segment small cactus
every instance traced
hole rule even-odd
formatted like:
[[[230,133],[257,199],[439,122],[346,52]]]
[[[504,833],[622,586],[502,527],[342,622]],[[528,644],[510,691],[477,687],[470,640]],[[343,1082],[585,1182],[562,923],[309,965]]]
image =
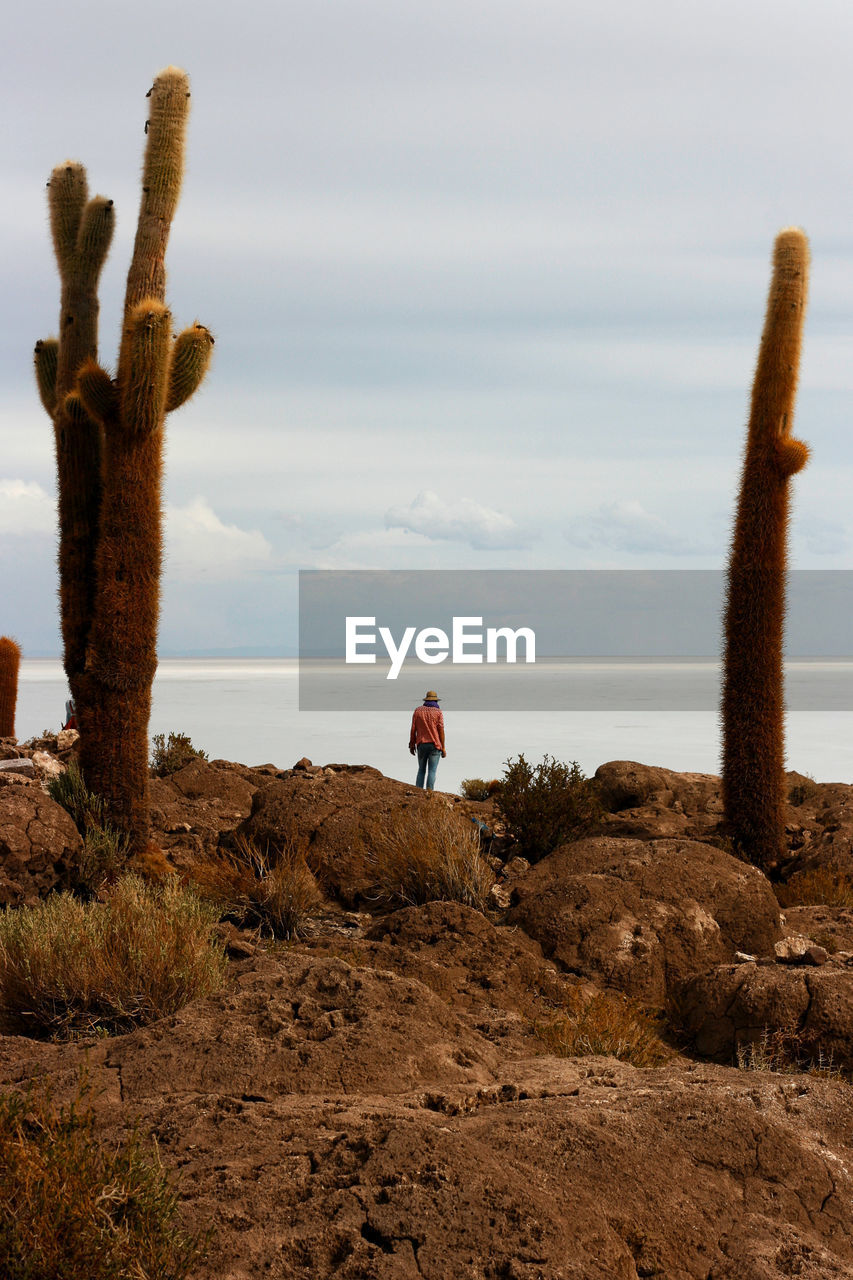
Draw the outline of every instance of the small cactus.
[[[3,636],[0,640],[0,738],[15,737],[15,718],[21,650],[17,643],[9,637]]]
[[[791,436],[807,290],[809,255],[806,236],[798,227],[780,231],[775,243],[774,266],[753,389],[747,441],[728,575],[722,715],[723,725],[722,785],[725,816],[736,845],[753,862],[769,872],[778,864],[784,848],[784,749],[783,634],[790,478],[808,461],[808,446]]]

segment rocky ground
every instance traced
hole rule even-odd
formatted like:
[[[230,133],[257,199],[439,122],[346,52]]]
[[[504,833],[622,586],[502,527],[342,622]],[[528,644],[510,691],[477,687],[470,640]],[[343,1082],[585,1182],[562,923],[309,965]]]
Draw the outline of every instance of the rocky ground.
[[[156,1137],[164,1164],[176,1172],[186,1222],[213,1227],[211,1249],[197,1280],[428,1278],[432,1280],[682,1280],[764,1280],[853,1276],[853,1109],[847,1076],[853,1069],[853,909],[824,903],[781,908],[764,875],[733,857],[720,830],[719,779],[613,761],[597,771],[607,811],[599,831],[528,867],[501,833],[491,804],[423,794],[366,766],[250,767],[197,760],[151,787],[155,839],[178,870],[211,856],[228,832],[308,843],[327,897],[302,941],[272,946],[243,930],[229,933],[230,965],[225,989],[129,1036],[59,1044],[0,1035],[0,1088],[47,1074],[58,1098],[71,1095],[86,1064],[102,1136],[111,1141],[137,1121]],[[373,825],[401,808],[441,804],[488,827],[495,880],[488,914],[447,902],[378,913],[365,898],[355,851]],[[0,745],[0,902],[22,905],[62,884],[78,850],[77,830],[42,788],[74,747],[69,740]],[[540,1033],[560,1009],[603,991],[623,993],[664,1017],[670,1060],[651,1069],[602,1056],[555,1057]],[[785,873],[791,899],[816,873],[853,875],[853,787],[792,776]],[[817,1070],[769,1070],[774,1044],[805,1050]]]

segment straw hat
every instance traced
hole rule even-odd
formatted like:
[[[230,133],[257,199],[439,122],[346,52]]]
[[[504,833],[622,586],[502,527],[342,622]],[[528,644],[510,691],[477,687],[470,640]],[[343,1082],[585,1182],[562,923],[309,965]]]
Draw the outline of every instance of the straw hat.
[[[434,690],[431,690],[426,693],[424,697],[424,701],[438,701],[440,700],[437,694]]]

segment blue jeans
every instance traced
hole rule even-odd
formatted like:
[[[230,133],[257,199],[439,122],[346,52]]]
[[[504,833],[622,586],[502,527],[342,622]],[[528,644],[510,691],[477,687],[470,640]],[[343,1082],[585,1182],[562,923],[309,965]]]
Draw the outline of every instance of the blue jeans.
[[[424,788],[424,780],[426,774],[426,786],[427,790],[433,790],[438,763],[441,757],[441,750],[432,743],[422,743],[417,745],[418,769],[416,781],[416,787]]]

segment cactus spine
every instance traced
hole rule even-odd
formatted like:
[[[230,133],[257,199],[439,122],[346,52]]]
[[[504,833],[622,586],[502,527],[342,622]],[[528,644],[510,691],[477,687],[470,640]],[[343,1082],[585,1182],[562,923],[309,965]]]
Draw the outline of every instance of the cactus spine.
[[[81,734],[81,762],[88,786],[105,797],[111,822],[130,836],[132,850],[142,851],[148,840],[148,726],[152,685],[155,672],[161,562],[161,481],[165,412],[184,403],[200,385],[209,363],[214,338],[197,323],[172,340],[170,313],[165,304],[165,252],[181,186],[189,93],[188,76],[172,66],[158,75],[152,88],[140,211],[126,289],[124,319],[115,380],[98,364],[95,340],[68,346],[62,321],[56,355],[51,340],[37,346],[36,375],[46,409],[79,432],[83,423],[96,443],[74,469],[60,467],[60,500],[79,501],[81,493],[97,493],[97,537],[88,545],[84,571],[90,594],[86,602],[84,662],[75,672],[74,692]],[[73,203],[69,195],[53,222],[57,258],[71,236]],[[66,594],[63,580],[62,597],[67,671],[69,667],[69,640],[65,624]],[[50,393],[50,364],[56,360],[55,393]]]
[[[0,640],[0,738],[15,738],[15,715],[17,698],[19,669],[21,653],[20,647],[13,639],[3,636]]]
[[[722,708],[723,730],[722,786],[725,815],[735,842],[753,862],[769,872],[778,865],[784,846],[784,759],[783,638],[790,478],[807,464],[808,446],[791,436],[807,290],[809,255],[806,235],[796,227],[781,231],[775,241],[773,273],[753,388],[747,442],[729,568],[725,622],[725,652]]]

